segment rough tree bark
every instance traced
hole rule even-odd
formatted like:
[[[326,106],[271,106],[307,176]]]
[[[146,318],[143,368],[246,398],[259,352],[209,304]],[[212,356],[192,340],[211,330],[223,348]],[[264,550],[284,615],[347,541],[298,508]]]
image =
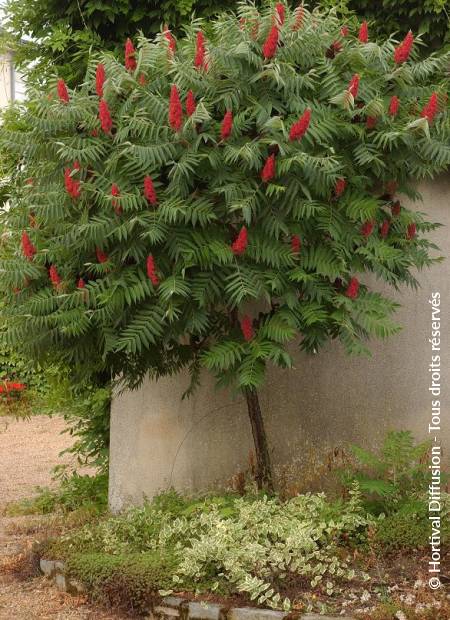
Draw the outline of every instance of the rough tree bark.
[[[254,389],[246,388],[244,391],[246,399],[248,413],[250,420],[256,455],[256,481],[258,489],[273,492],[274,488],[273,481],[273,475],[268,444],[257,391]]]

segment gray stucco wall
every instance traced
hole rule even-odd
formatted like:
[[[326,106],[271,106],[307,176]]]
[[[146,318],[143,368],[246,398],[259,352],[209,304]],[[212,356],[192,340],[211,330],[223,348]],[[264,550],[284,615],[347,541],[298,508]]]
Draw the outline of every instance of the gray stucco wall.
[[[315,357],[296,353],[296,368],[290,372],[270,369],[267,383],[260,396],[277,476],[286,485],[298,490],[319,485],[341,456],[339,448],[351,442],[375,448],[389,429],[410,429],[418,439],[428,439],[428,425],[431,413],[430,376],[428,369],[430,358],[431,309],[428,301],[433,291],[440,291],[443,339],[441,350],[442,390],[442,428],[440,435],[446,461],[450,445],[449,405],[450,401],[450,261],[446,261],[420,274],[421,289],[417,292],[406,290],[399,294],[388,293],[403,305],[396,318],[405,327],[400,334],[387,341],[373,341],[372,346],[373,358],[348,358],[338,343],[331,343]],[[130,503],[140,503],[143,499],[172,486],[181,490],[198,490],[229,482],[233,475],[248,469],[252,445],[250,428],[244,404],[240,396],[216,391],[212,379],[206,374],[201,389],[188,401],[180,401],[188,382],[185,375],[154,382],[148,381],[137,391],[124,393],[113,401],[111,427],[110,503],[112,510],[120,510]],[[415,208],[428,213],[430,218],[445,225],[434,233],[433,238],[447,258],[450,247],[450,176],[422,185],[423,204],[416,203]]]

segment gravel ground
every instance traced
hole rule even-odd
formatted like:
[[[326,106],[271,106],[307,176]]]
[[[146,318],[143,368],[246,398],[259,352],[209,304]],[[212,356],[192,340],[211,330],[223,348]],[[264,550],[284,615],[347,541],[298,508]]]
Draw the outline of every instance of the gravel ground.
[[[72,439],[68,433],[60,435],[64,427],[64,421],[59,417],[35,416],[28,420],[17,420],[0,417],[0,620],[120,620],[123,616],[96,608],[87,603],[85,597],[74,597],[60,592],[43,577],[28,576],[23,574],[21,559],[41,531],[45,530],[51,522],[53,516],[39,517],[10,517],[2,516],[2,509],[9,503],[18,499],[32,496],[37,486],[52,486],[51,469],[57,464],[71,461],[68,455],[62,460],[57,456],[61,451],[70,446]]]

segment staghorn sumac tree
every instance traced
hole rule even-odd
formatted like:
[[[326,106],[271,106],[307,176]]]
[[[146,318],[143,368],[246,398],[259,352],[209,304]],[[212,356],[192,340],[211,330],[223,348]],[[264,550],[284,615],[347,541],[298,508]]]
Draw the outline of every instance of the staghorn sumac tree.
[[[84,83],[72,92],[61,79],[46,94],[35,93],[23,111],[24,132],[0,131],[0,145],[19,159],[9,210],[2,215],[11,235],[4,241],[1,286],[6,303],[2,311],[8,323],[6,342],[38,354],[48,351],[77,367],[94,362],[134,388],[148,374],[157,377],[189,367],[194,388],[203,367],[212,372],[220,384],[234,384],[245,394],[255,442],[258,486],[271,490],[273,484],[268,447],[258,397],[268,363],[287,368],[293,364],[286,345],[294,341],[307,351],[317,351],[329,338],[339,339],[349,353],[364,353],[368,337],[387,337],[399,329],[391,317],[398,304],[365,286],[363,274],[370,273],[394,287],[417,285],[414,272],[433,263],[426,234],[437,226],[402,204],[402,195],[417,198],[414,182],[448,168],[450,126],[443,74],[448,55],[417,60],[413,35],[402,41],[373,41],[366,23],[353,32],[330,13],[308,12],[303,6],[294,11],[278,3],[259,13],[253,5],[241,3],[238,14],[223,15],[211,25],[212,36],[205,37],[201,20],[193,22],[182,40],[166,30],[150,41],[142,37],[126,43],[125,66],[110,54],[91,60]]]

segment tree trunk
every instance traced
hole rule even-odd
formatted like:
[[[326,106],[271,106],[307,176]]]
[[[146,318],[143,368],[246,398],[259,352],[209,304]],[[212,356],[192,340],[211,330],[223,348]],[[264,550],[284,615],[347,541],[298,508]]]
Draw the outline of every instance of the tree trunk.
[[[248,412],[251,424],[256,456],[256,482],[259,490],[264,490],[268,492],[273,492],[274,488],[271,462],[266,434],[257,391],[246,387],[244,391],[246,399]]]

